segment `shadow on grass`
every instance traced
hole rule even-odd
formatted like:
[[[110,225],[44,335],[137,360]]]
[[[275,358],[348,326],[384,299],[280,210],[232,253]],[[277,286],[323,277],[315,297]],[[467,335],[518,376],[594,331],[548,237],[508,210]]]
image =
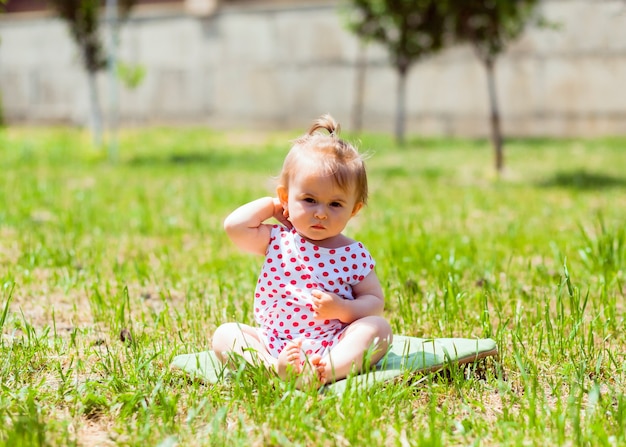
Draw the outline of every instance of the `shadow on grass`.
[[[176,154],[171,154],[160,156],[136,156],[130,159],[128,163],[133,166],[175,165],[216,165],[220,166],[232,164],[234,159],[233,157],[210,153],[180,153]]]
[[[252,166],[256,168],[271,164],[271,158],[267,154],[243,153],[238,153],[232,154],[220,152],[198,153],[200,152],[191,152],[189,153],[181,153],[169,154],[161,156],[138,156],[131,158],[128,162],[129,165],[139,167],[164,166],[204,166],[221,167],[244,168],[248,166]]]
[[[548,188],[556,187],[559,188],[567,188],[581,190],[597,190],[613,188],[626,188],[626,178],[618,177],[605,174],[589,172],[582,169],[577,171],[567,172],[558,172],[552,177],[539,182],[537,186]]]
[[[371,175],[386,179],[401,178],[409,178],[416,176],[426,180],[437,180],[445,175],[446,173],[443,169],[435,167],[431,168],[427,167],[416,171],[416,170],[409,166],[389,166],[387,167],[375,167],[370,169]]]

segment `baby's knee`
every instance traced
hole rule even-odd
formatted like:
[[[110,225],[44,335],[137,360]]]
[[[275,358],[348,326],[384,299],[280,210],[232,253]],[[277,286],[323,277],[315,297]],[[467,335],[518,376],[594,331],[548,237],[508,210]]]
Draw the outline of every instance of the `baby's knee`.
[[[236,323],[226,323],[221,325],[217,328],[213,334],[212,341],[212,348],[214,352],[219,355],[230,350],[236,337],[236,333],[237,327]]]
[[[378,337],[383,338],[387,338],[391,336],[392,332],[391,326],[387,319],[381,316],[370,316],[368,322],[372,329]]]
[[[386,347],[391,343],[392,337],[392,330],[388,320],[381,316],[369,316],[355,322],[359,324],[354,326],[356,331],[357,326],[362,335],[363,339],[368,339],[380,347]]]
[[[383,317],[377,316],[373,316],[370,322],[372,331],[372,335],[375,342],[379,347],[386,350],[391,343],[393,336],[392,329],[388,320]]]

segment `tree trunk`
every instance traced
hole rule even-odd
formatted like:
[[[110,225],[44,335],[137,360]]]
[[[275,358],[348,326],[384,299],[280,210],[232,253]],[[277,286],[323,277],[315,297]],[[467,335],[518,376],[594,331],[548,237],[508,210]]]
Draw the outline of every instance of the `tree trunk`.
[[[500,113],[498,105],[496,84],[495,79],[495,64],[494,60],[487,60],[485,63],[487,79],[490,109],[490,117],[492,140],[495,158],[495,166],[498,176],[502,173],[504,166],[503,141],[500,124]]]
[[[100,148],[102,144],[102,119],[97,88],[96,81],[96,72],[92,71],[87,71],[88,79],[90,103],[90,120],[93,142],[96,147]]]
[[[109,23],[110,39],[110,48],[108,60],[108,72],[110,89],[109,98],[109,140],[108,153],[110,162],[116,162],[118,158],[118,138],[117,138],[119,123],[119,86],[117,72],[117,54],[119,43],[119,29],[118,6],[118,0],[106,0],[106,10]]]
[[[397,98],[396,113],[395,134],[396,142],[400,145],[404,145],[405,141],[405,132],[406,110],[406,88],[407,70],[400,69],[398,72]]]
[[[353,130],[356,132],[361,132],[363,124],[363,107],[365,91],[365,83],[367,67],[366,50],[366,44],[361,41],[359,47],[355,66],[356,70],[355,89],[355,101],[353,107]]]

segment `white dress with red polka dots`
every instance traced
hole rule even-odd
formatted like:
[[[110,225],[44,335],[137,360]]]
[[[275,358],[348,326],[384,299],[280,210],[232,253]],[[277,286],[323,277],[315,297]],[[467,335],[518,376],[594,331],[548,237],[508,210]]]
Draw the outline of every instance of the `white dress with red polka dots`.
[[[346,246],[332,249],[318,246],[301,237],[295,230],[279,225],[273,225],[264,264],[261,271],[255,292],[254,313],[256,322],[260,325],[259,332],[262,340],[272,356],[277,357],[290,340],[303,339],[302,349],[306,355],[317,354],[321,356],[336,343],[347,325],[336,319],[328,320],[316,320],[312,308],[311,291],[316,289],[334,293],[346,299],[353,300],[352,286],[359,283],[373,270],[375,263],[370,254],[359,241]]]

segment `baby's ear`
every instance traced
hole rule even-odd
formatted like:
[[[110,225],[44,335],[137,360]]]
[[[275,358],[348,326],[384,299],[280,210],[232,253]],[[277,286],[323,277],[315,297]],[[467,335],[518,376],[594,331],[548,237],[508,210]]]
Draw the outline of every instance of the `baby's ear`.
[[[283,185],[278,185],[277,188],[277,194],[278,198],[285,209],[287,208],[288,200],[288,192],[287,188]]]
[[[354,206],[353,210],[351,215],[354,216],[361,210],[364,204],[363,202],[357,202]]]

